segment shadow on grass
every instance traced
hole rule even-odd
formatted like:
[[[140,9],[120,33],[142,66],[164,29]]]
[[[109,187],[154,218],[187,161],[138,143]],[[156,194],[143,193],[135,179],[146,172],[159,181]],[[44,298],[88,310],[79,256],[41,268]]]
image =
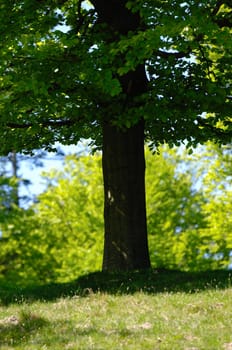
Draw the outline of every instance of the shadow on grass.
[[[28,312],[23,312],[18,316],[13,315],[0,320],[0,345],[8,345],[12,346],[21,344],[27,341],[31,336],[33,332],[48,325],[48,321],[34,314]]]
[[[112,294],[132,294],[139,291],[142,291],[149,294],[167,292],[181,292],[192,293],[209,289],[223,289],[231,287],[232,276],[232,272],[222,270],[199,272],[184,272],[161,269],[152,269],[148,270],[119,273],[97,272],[82,276],[76,280],[69,283],[56,283],[37,286],[35,285],[22,288],[10,285],[1,280],[0,285],[0,304],[5,305],[12,303],[28,302],[32,302],[36,300],[54,300],[58,298],[63,297],[78,295],[83,297],[91,293],[102,292]]]

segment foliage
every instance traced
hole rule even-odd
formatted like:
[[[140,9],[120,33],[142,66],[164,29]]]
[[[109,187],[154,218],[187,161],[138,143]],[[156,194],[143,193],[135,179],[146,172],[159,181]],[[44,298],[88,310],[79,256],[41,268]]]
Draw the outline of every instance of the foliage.
[[[211,140],[223,144],[231,143],[232,132],[231,125],[232,87],[230,74],[232,53],[231,40],[232,25],[231,14],[231,0],[201,0],[185,2],[178,0],[170,2],[149,0],[145,2],[141,0],[131,1],[122,0],[109,2],[102,0],[94,0],[86,2],[79,0],[48,0],[44,1],[16,0],[8,1],[0,0],[0,33],[1,37],[0,50],[0,154],[6,155],[11,151],[29,153],[37,149],[54,150],[57,141],[64,144],[75,144],[82,138],[92,139],[96,147],[102,147],[103,125],[109,124],[112,131],[119,127],[120,133],[127,128],[128,133],[133,134],[133,125],[145,125],[145,137],[153,149],[160,144],[178,145],[185,141],[189,147]],[[125,223],[121,233],[127,243],[127,248],[131,248],[133,242],[125,237],[127,233]],[[146,231],[138,245],[146,250]],[[147,261],[140,261],[141,266],[149,266],[147,250],[144,255]],[[145,210],[137,220],[145,223]],[[106,246],[110,256],[112,244]],[[112,230],[108,236],[112,241]],[[110,215],[104,217],[112,221]],[[111,137],[106,142],[111,143]]]
[[[100,160],[98,156],[78,158],[72,157],[67,159],[64,169],[60,172],[55,170],[50,174],[44,174],[49,182],[48,190],[38,198],[39,202],[28,210],[18,209],[13,218],[4,225],[2,225],[3,237],[0,241],[1,245],[1,251],[0,256],[3,275],[10,280],[17,280],[21,283],[32,283],[38,281],[45,282],[57,280],[70,280],[85,272],[100,269],[103,242],[102,187],[101,173],[99,165]]]
[[[52,277],[54,278],[53,268],[55,267],[53,263],[52,268],[51,267],[52,258],[45,254],[47,245],[41,238],[37,231],[38,223],[33,211],[15,208],[14,215],[11,219],[1,224],[2,236],[0,240],[1,248],[0,255],[1,269],[1,273],[7,280],[22,283],[32,283],[36,281],[44,281],[48,280]]]
[[[146,153],[147,169],[146,185],[147,191],[147,205],[149,241],[151,259],[153,267],[195,271],[211,269],[227,268],[231,262],[232,241],[231,212],[231,174],[230,170],[231,162],[231,153],[209,144],[207,148],[200,149],[192,155],[188,155],[184,150],[170,150],[167,146],[160,148],[160,154],[152,155],[148,148]],[[98,153],[91,156],[68,156],[61,170],[53,170],[49,173],[43,173],[44,180],[47,184],[47,190],[39,196],[38,202],[28,210],[14,208],[13,216],[1,223],[1,229],[4,235],[0,240],[1,248],[0,252],[1,274],[9,280],[18,280],[20,284],[29,282],[69,281],[84,273],[100,269],[103,241],[103,188],[101,170],[101,157]]]
[[[228,261],[232,263],[232,219],[231,215],[232,209],[232,200],[231,202],[232,194],[232,154],[230,146],[221,149],[212,145],[208,145],[204,155],[207,159],[207,161],[202,163],[208,163],[209,167],[203,179],[203,186],[207,200],[203,208],[204,214],[207,219],[207,223],[206,228],[200,231],[200,233],[208,246],[206,254],[208,259],[211,260],[211,266],[224,267],[228,267]]]
[[[103,244],[103,189],[101,169],[101,158],[97,155],[77,158],[74,155],[67,158],[64,168],[60,171],[54,171],[46,176],[50,184],[47,191],[40,196],[38,205],[35,208],[37,214],[37,218],[41,224],[40,231],[45,241],[48,241],[49,246],[48,250],[49,254],[53,256],[59,267],[56,271],[58,279],[69,280],[87,271],[100,269],[101,265]]]
[[[204,216],[202,210],[205,200],[201,191],[196,191],[192,189],[192,183],[191,174],[186,166],[185,172],[178,172],[178,166],[183,158],[174,151],[170,151],[164,147],[159,156],[147,156],[147,209],[148,223],[149,241],[151,260],[155,266],[168,268],[198,270],[203,268],[205,260],[202,255],[200,249],[203,244],[204,247],[203,239],[199,234],[199,230],[206,225]]]
[[[111,23],[111,29],[101,22],[100,14],[91,6],[82,6],[83,1],[1,1],[0,21],[1,43],[0,47],[1,65],[0,123],[1,153],[5,154],[11,150],[29,152],[36,148],[52,149],[56,141],[66,144],[76,143],[81,137],[90,138],[97,144],[101,143],[101,124],[105,118],[120,126],[129,128],[143,117],[146,123],[146,136],[153,146],[159,143],[177,144],[187,139],[190,146],[211,139],[224,143],[231,142],[231,136],[231,5],[229,1],[201,0],[186,2],[176,0],[169,3],[161,1],[121,1],[121,7],[125,2],[128,9],[140,15],[140,25],[133,31],[118,36],[116,29],[120,24],[120,16],[116,16],[118,23]],[[145,64],[149,82],[148,91],[130,101],[122,92],[122,79],[141,65]],[[99,8],[101,0],[96,0],[91,2]]]
[[[210,142],[207,147],[198,148],[191,156],[182,149],[181,153],[166,150],[162,150],[163,158],[147,158],[147,195],[148,223],[150,239],[151,260],[155,266],[189,270],[200,270],[226,268],[231,264],[232,255],[231,246],[232,241],[231,210],[231,152],[229,148],[221,149]],[[156,171],[156,177],[150,170]],[[152,167],[149,162],[154,162]]]

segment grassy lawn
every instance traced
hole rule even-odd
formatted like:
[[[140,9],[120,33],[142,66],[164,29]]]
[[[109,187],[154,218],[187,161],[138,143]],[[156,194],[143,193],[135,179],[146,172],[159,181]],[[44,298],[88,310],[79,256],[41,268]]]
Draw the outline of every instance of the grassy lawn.
[[[85,276],[70,284],[33,287],[21,289],[0,284],[0,350],[7,350],[13,349],[22,350],[38,350],[42,349],[63,350],[67,349],[74,350],[81,349],[85,350],[134,349],[203,350],[232,350],[232,290],[229,272],[217,272],[194,274],[164,271],[149,271],[151,272],[124,274],[93,274]]]

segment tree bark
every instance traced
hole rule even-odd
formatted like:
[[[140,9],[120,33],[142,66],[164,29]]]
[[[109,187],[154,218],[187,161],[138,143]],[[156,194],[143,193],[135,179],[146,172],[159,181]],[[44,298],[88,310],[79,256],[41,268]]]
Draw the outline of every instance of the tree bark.
[[[145,170],[144,147],[144,128],[143,122],[125,131],[120,130],[106,122],[103,127],[103,169],[104,185],[105,205],[104,209],[105,229],[103,268],[105,270],[124,270],[148,268],[150,267],[147,238],[145,191]]]

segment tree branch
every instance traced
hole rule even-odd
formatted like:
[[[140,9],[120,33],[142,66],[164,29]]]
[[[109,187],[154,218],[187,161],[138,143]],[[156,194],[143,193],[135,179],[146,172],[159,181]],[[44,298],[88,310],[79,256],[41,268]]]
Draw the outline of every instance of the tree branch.
[[[204,127],[212,132],[213,134],[222,139],[223,138],[228,138],[231,143],[232,135],[232,130],[225,130],[219,129],[208,123],[200,118],[197,118],[197,121],[200,126]]]
[[[232,28],[232,20],[231,16],[232,14],[232,10],[227,12],[226,11],[226,16],[228,17],[222,16],[217,17],[218,11],[219,13],[220,7],[224,4],[226,4],[230,9],[231,7],[231,3],[224,0],[218,0],[215,7],[212,12],[212,17],[213,22],[217,24],[219,27],[220,28],[225,27]]]
[[[161,57],[164,58],[174,57],[174,58],[178,59],[186,57],[187,55],[191,53],[191,52],[190,48],[187,52],[170,52],[159,50],[155,51],[156,55]]]
[[[219,0],[216,4],[216,5],[212,12],[212,15],[215,16],[218,12],[224,1],[223,0]]]
[[[39,123],[38,125],[43,128],[44,127],[50,127],[48,126],[54,127],[71,126],[77,123],[77,121],[80,121],[80,119],[76,120],[66,120],[50,121]],[[34,126],[35,125],[37,124],[32,123],[28,123],[22,124],[13,122],[9,122],[5,124],[8,128],[15,129],[27,129]]]

